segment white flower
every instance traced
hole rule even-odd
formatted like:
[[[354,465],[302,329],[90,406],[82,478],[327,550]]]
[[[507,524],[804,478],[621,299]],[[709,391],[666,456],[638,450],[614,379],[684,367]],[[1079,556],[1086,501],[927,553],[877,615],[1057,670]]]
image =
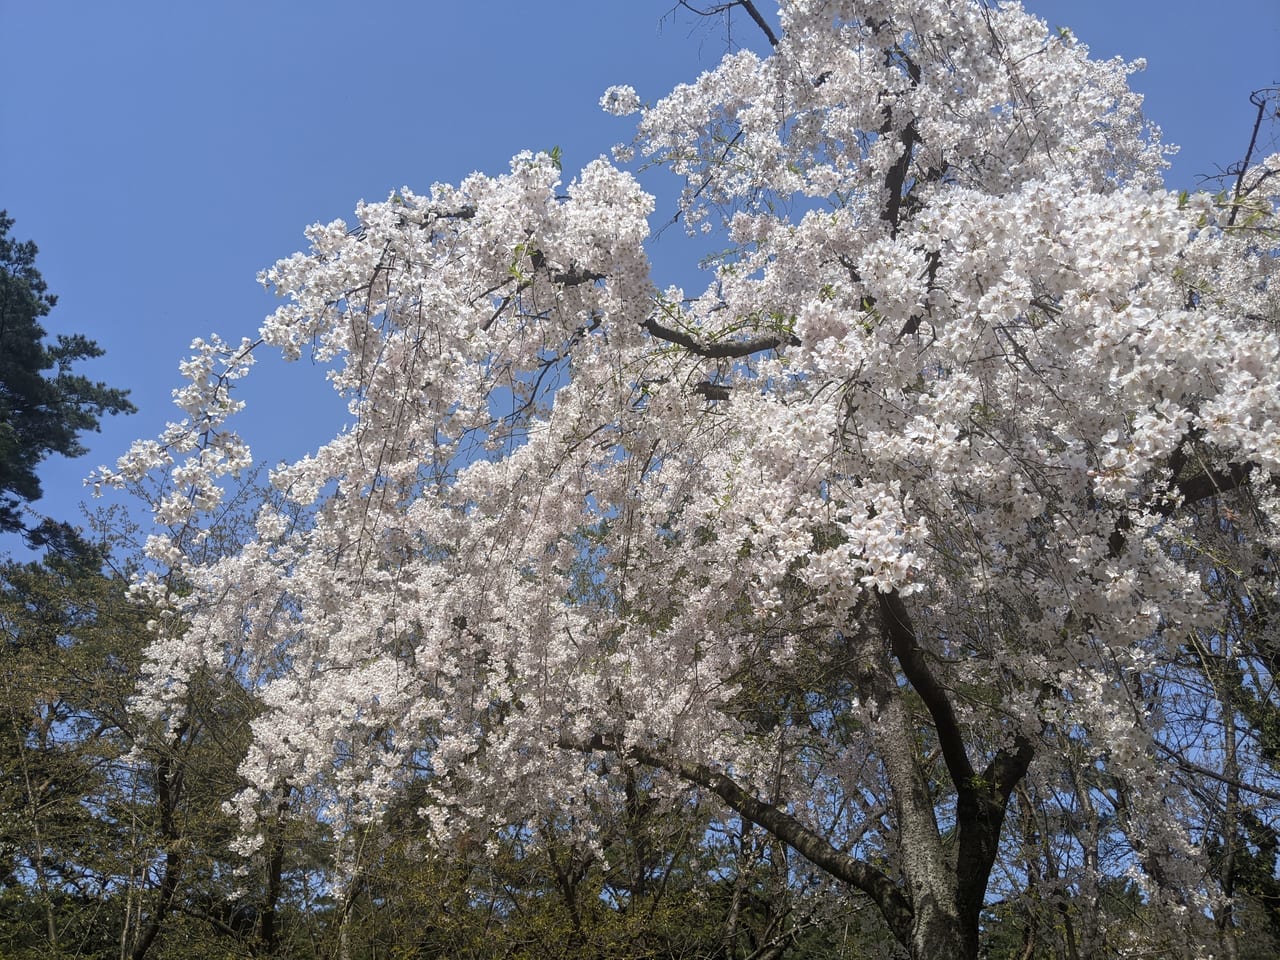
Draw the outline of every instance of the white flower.
[[[639,97],[634,88],[628,85],[616,85],[608,88],[602,96],[599,102],[602,109],[615,116],[625,116],[639,111],[642,105]]]

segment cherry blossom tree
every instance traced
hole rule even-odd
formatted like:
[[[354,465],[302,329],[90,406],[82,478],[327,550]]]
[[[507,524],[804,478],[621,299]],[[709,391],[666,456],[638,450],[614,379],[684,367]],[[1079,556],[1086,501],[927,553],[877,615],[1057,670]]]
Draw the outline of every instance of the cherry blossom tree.
[[[177,400],[186,417],[103,472],[104,483],[158,477],[149,593],[168,610],[156,625],[142,705],[173,717],[187,676],[234,661],[263,700],[238,802],[252,856],[257,817],[274,815],[283,791],[306,797],[339,840],[413,784],[437,844],[481,827],[552,815],[592,842],[591,803],[639,769],[670,802],[708,796],[788,845],[831,879],[870,897],[911,957],[977,957],[983,905],[1026,889],[1034,830],[1005,830],[1013,805],[1036,803],[1024,820],[1056,824],[1054,891],[1087,898],[1105,877],[1129,877],[1181,952],[1221,893],[1199,848],[1200,793],[1226,778],[1261,817],[1275,816],[1276,784],[1244,742],[1224,768],[1219,736],[1187,732],[1206,675],[1188,660],[1191,638],[1222,637],[1223,597],[1274,596],[1280,496],[1280,349],[1275,259],[1280,156],[1252,164],[1228,196],[1174,194],[1161,187],[1165,150],[1125,80],[1135,64],[1091,61],[1084,46],[1013,5],[939,0],[789,0],[769,28],[767,56],[743,50],[652,103],[623,85],[604,93],[606,110],[640,114],[636,141],[566,177],[550,154],[520,154],[506,172],[360,205],[355,220],[310,227],[310,247],[262,275],[284,301],[253,339],[196,341]],[[234,429],[235,385],[264,349],[319,361],[350,405],[351,423],[312,455],[273,471],[281,502],[263,507],[250,542],[210,563],[185,559],[250,453]],[[680,178],[679,218],[690,231],[723,231],[729,245],[694,291],[658,284],[645,251],[654,201],[623,166],[637,156]],[[1195,722],[1218,730],[1230,709],[1200,709]],[[1078,924],[1081,955],[1096,946],[1097,924]]]

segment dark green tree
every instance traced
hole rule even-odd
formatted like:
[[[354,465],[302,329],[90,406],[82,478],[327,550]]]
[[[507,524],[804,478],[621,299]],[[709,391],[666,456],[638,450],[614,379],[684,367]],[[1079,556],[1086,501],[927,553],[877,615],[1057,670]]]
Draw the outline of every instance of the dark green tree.
[[[127,580],[102,573],[101,555],[88,552],[72,557],[54,554],[44,563],[0,563],[0,811],[0,957],[103,956],[119,938],[119,927],[103,907],[123,882],[144,869],[132,861],[136,785],[146,787],[123,760],[131,744],[125,704],[132,693],[148,612],[126,598]]]
[[[92,549],[73,539],[65,551],[52,552],[42,562],[0,562],[0,958],[7,960],[167,960],[191,956],[244,957],[286,955],[269,949],[281,939],[262,918],[287,907],[277,889],[283,868],[272,861],[241,877],[234,873],[242,861],[228,849],[237,825],[221,808],[242,785],[235,769],[244,750],[253,702],[234,677],[204,676],[190,685],[181,716],[169,730],[132,708],[153,609],[128,597],[129,578],[108,565],[114,541]],[[246,888],[242,903],[231,898],[233,885]]]
[[[135,412],[126,391],[112,388],[73,372],[75,363],[103,355],[96,343],[79,334],[59,335],[53,344],[46,343],[46,332],[40,322],[57,302],[34,264],[38,249],[32,241],[15,241],[8,234],[15,221],[0,210],[0,532],[22,532],[35,544],[66,538],[67,530],[49,522],[28,530],[21,519],[20,506],[39,499],[42,492],[36,469],[50,453],[74,457],[86,452],[79,438],[83,432],[98,429],[102,415]]]

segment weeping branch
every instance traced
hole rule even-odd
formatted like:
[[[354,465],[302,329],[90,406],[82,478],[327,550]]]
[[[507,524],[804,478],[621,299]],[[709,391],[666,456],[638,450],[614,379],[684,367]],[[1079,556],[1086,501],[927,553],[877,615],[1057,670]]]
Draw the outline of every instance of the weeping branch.
[[[610,752],[653,768],[666,770],[687,782],[711,791],[738,815],[767,831],[833,877],[865,893],[873,899],[881,910],[895,936],[903,943],[909,943],[914,912],[910,902],[892,878],[882,871],[837,849],[816,832],[785,811],[780,804],[765,803],[744,789],[731,778],[703,764],[687,763],[638,747],[624,747],[611,736],[596,733],[588,742],[560,741],[561,748],[584,752]]]

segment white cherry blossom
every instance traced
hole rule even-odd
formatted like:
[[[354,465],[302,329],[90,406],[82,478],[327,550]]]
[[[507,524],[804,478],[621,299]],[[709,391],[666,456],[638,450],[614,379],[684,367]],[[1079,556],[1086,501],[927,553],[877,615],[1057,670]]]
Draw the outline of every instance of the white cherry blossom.
[[[984,891],[1019,875],[1019,855],[1001,825],[1023,796],[1102,809],[1128,869],[1178,923],[1213,905],[1214,883],[1198,854],[1188,765],[1213,766],[1216,747],[1187,748],[1175,704],[1205,683],[1182,654],[1189,638],[1223,631],[1222,590],[1274,590],[1280,405],[1274,157],[1243,178],[1253,215],[1247,234],[1222,202],[1167,193],[1159,180],[1166,151],[1125,79],[1137,65],[1090,59],[1084,46],[1010,4],[906,0],[848,3],[790,0],[769,56],[742,51],[647,107],[631,87],[610,87],[601,106],[640,117],[635,149],[679,177],[685,226],[723,229],[731,244],[697,295],[659,286],[645,255],[652,201],[628,172],[598,159],[566,182],[549,155],[520,154],[507,171],[360,205],[355,220],[311,227],[309,247],[262,274],[283,302],[251,341],[198,340],[175,398],[185,417],[158,441],[141,441],[102,479],[123,484],[157,472],[157,520],[177,538],[215,518],[227,482],[250,458],[229,422],[240,406],[230,389],[264,348],[321,362],[350,406],[353,425],[308,457],[277,468],[252,541],[235,554],[200,563],[158,535],[149,554],[186,586],[157,627],[143,700],[161,714],[189,674],[235,653],[262,705],[237,807],[249,836],[284,784],[305,785],[339,838],[416,780],[439,843],[607,788],[616,764],[642,766],[680,789],[709,793],[874,900],[912,957],[975,957]],[[1074,839],[1062,883],[1086,891],[1100,879],[1087,842]]]

